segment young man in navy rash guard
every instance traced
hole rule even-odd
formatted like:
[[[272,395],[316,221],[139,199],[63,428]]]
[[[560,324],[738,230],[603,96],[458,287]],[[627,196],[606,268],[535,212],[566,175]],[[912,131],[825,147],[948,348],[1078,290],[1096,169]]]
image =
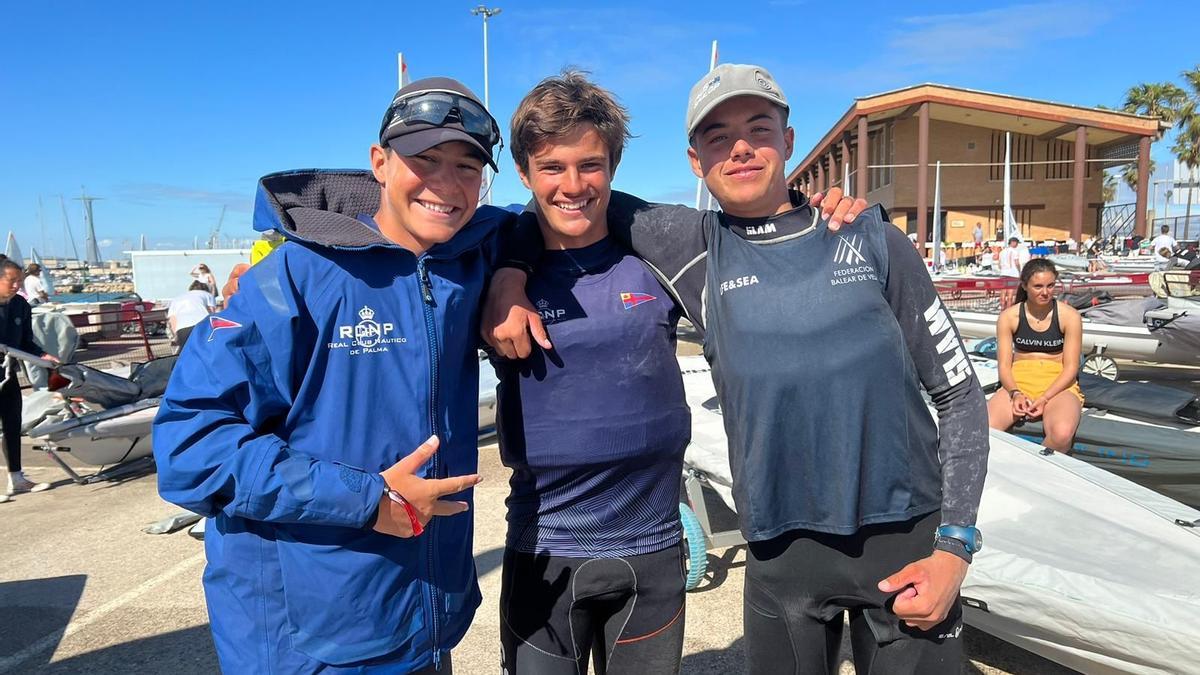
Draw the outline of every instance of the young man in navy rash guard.
[[[749,544],[744,597],[745,640],[748,671],[756,674],[836,672],[844,613],[848,610],[856,670],[865,673],[959,673],[962,665],[960,585],[981,538],[974,524],[986,469],[988,442],[984,398],[957,333],[909,239],[875,207],[836,233],[803,197],[787,190],[784,167],[794,145],[787,100],[768,71],[758,66],[722,64],[693,86],[686,114],[690,164],[722,206],[722,213],[698,212],[686,207],[615,202],[608,224],[613,236],[630,244],[677,296],[690,320],[704,332],[704,347],[724,415],[740,526]],[[543,330],[525,295],[525,271],[537,265],[529,241],[506,252],[512,266],[493,277],[483,331],[503,352],[528,350],[528,329]],[[923,386],[938,409],[940,432],[920,393]],[[537,228],[524,222],[518,240],[537,240]]]
[[[254,227],[280,232],[288,241],[244,274],[229,307],[197,325],[170,380],[154,430],[160,494],[167,500],[214,519],[206,532],[205,594],[221,670],[230,673],[450,673],[450,652],[468,629],[480,600],[472,551],[471,487],[477,483],[478,308],[483,284],[493,262],[497,227],[512,215],[478,204],[484,164],[494,167],[493,149],[500,140],[499,126],[469,89],[449,78],[427,78],[402,87],[388,107],[368,171],[296,171],[268,175],[259,182]]]
[[[675,331],[680,310],[645,265],[609,236],[606,215],[613,176],[628,137],[626,112],[609,94],[575,71],[541,81],[519,104],[511,124],[511,150],[522,182],[531,190],[545,247],[527,286],[532,300],[557,337],[553,351],[536,350],[520,361],[498,360],[498,433],[502,460],[513,470],[507,506],[508,527],[500,608],[503,672],[513,675],[572,675],[587,671],[590,659],[597,673],[678,673],[682,654],[685,590],[678,505],[678,482],[690,430],[690,417],[675,356]]]

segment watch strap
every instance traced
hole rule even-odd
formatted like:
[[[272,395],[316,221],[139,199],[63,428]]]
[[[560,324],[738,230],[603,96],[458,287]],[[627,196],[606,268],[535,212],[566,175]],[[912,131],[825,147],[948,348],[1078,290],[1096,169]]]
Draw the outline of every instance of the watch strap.
[[[973,555],[968,549],[965,543],[955,538],[942,536],[938,536],[935,540],[935,544],[934,549],[950,553],[962,559],[969,564],[973,562]]]

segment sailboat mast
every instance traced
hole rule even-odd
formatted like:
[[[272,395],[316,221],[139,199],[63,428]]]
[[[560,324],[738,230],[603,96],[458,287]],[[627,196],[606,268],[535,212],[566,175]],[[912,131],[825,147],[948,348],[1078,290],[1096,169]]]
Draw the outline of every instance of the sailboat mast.
[[[76,244],[71,230],[68,213],[65,204],[65,198],[60,193],[60,204],[62,212],[64,229],[66,239],[70,244],[73,260],[79,260],[79,256]],[[66,254],[64,242],[64,256]]]

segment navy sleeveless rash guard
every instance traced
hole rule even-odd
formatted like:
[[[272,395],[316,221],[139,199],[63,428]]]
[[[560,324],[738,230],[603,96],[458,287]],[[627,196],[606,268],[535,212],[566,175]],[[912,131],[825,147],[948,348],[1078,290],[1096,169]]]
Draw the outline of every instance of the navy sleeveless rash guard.
[[[508,547],[517,551],[571,557],[617,557],[656,552],[680,541],[678,502],[683,453],[690,437],[690,418],[675,354],[675,328],[680,314],[674,302],[642,263],[608,238],[585,248],[545,252],[526,289],[548,328],[554,348],[547,352],[536,346],[528,359],[498,362],[498,428],[502,461],[513,470],[508,508]]]

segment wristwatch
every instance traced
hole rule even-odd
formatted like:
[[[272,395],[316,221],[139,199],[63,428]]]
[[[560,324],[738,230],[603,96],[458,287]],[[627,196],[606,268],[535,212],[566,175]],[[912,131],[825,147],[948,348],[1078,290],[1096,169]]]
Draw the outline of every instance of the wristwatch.
[[[942,525],[936,530],[935,541],[935,547],[944,549],[941,545],[943,540],[951,540],[961,545],[969,556],[980,551],[983,545],[983,537],[978,528],[971,526]],[[948,552],[958,553],[952,550]]]

